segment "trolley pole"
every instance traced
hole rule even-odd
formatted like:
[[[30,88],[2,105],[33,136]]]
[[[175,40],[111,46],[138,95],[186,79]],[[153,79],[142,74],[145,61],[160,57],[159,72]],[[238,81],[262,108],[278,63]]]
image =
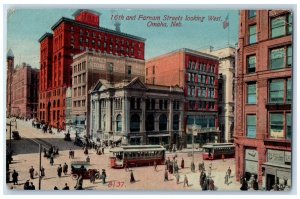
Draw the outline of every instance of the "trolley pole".
[[[39,187],[38,187],[40,191],[41,189],[41,160],[42,148],[42,144],[39,144],[39,173],[38,171],[39,175]]]
[[[11,128],[12,124],[11,123],[11,119],[9,124],[10,126],[10,138],[9,143],[10,153],[12,150],[12,132]]]

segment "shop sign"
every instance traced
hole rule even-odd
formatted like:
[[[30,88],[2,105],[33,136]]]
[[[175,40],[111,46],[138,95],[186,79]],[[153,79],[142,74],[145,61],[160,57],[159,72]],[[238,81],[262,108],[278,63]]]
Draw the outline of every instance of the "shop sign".
[[[267,150],[267,158],[268,162],[278,164],[284,165],[285,160],[284,157],[285,157],[284,155],[284,151],[274,150],[269,150],[271,149]]]
[[[246,160],[245,163],[245,171],[250,173],[257,174],[258,172],[258,162]]]
[[[250,149],[246,149],[245,152],[245,159],[247,160],[258,161],[258,154],[257,150]]]

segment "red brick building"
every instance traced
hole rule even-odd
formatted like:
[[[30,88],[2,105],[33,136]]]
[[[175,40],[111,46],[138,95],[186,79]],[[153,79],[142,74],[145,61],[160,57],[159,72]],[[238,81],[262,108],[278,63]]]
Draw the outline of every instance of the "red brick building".
[[[219,141],[218,116],[218,72],[219,62],[217,57],[189,49],[181,49],[147,60],[146,65],[146,82],[150,84],[170,86],[178,86],[184,89],[184,94],[185,98],[184,103],[184,131],[190,131],[195,122],[198,129],[198,134],[195,138],[195,143],[199,143],[201,145],[207,142],[212,142]],[[192,139],[190,133],[187,138],[187,144],[191,143]]]
[[[66,105],[65,100],[66,88],[72,85],[72,72],[71,65],[73,61],[72,57],[77,54],[86,50],[115,55],[134,58],[144,60],[144,55],[145,39],[135,36],[120,32],[119,24],[116,24],[116,31],[100,27],[100,13],[89,10],[77,10],[73,15],[76,20],[63,17],[51,27],[53,33],[46,33],[39,39],[40,45],[40,61],[41,65],[40,80],[40,89],[38,117],[54,126],[65,127],[65,109]]]
[[[23,64],[16,67],[12,76],[12,90],[11,88],[12,96],[12,102],[11,115],[21,117],[26,117],[33,118],[37,116],[38,96],[39,74],[39,70],[37,69],[31,68],[31,66],[25,63],[21,63]]]
[[[259,185],[267,190],[271,190],[274,184],[280,184],[281,187],[291,186],[291,156],[292,122],[291,108],[292,96],[292,16],[291,11],[280,10],[249,10],[240,12],[240,23],[237,76],[235,136],[234,140],[236,145],[236,176],[237,180],[244,175],[248,181],[252,175],[258,178]]]

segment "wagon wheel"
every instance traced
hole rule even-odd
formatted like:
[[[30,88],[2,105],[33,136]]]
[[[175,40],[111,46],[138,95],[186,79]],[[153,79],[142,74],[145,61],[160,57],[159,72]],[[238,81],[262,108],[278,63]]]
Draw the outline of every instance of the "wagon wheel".
[[[73,180],[77,180],[79,176],[77,175],[79,174],[72,174],[72,178]]]
[[[101,179],[100,176],[100,174],[98,173],[96,173],[95,176],[96,179]]]

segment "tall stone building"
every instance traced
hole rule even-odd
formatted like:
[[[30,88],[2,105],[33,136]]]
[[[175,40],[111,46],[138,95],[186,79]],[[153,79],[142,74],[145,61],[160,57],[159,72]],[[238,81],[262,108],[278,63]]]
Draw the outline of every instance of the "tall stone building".
[[[73,57],[72,70],[72,111],[71,113],[72,121],[76,121],[77,125],[77,129],[80,131],[86,131],[87,136],[89,136],[90,130],[89,126],[90,120],[89,114],[90,112],[90,97],[88,93],[92,86],[93,86],[97,83],[99,79],[103,79],[107,80],[112,83],[115,82],[119,82],[125,80],[130,80],[135,77],[138,77],[143,83],[145,78],[144,74],[145,66],[145,61],[143,60],[127,57],[123,57],[110,54],[104,54],[98,53],[91,51],[85,51],[85,52],[78,54]]]
[[[237,76],[237,80],[236,116],[234,141],[236,145],[236,175],[237,181],[241,176],[245,176],[248,181],[251,175],[257,177],[260,187],[271,190],[275,184],[282,188],[291,186],[292,173],[291,148],[293,138],[292,133],[292,75],[293,61],[292,46],[293,16],[290,10],[244,10],[240,12],[240,23]]]
[[[218,89],[218,94],[219,102],[218,106],[219,110],[219,116],[220,138],[220,142],[233,142],[234,124],[234,107],[235,89],[235,85],[234,81],[235,73],[236,49],[232,47],[228,47],[216,50],[214,51],[212,47],[208,50],[200,51],[202,52],[213,55],[219,58],[219,78],[218,82],[219,84]]]
[[[53,33],[46,33],[39,39],[40,45],[40,57],[41,69],[40,76],[39,101],[42,105],[39,107],[38,114],[40,120],[43,120],[55,127],[65,128],[65,124],[66,116],[65,112],[66,104],[66,89],[72,85],[72,69],[71,65],[73,61],[73,56],[87,50],[110,54],[118,56],[129,57],[144,60],[144,55],[145,39],[121,32],[119,25],[116,30],[111,30],[106,28],[100,27],[100,13],[91,10],[79,9],[73,15],[75,19],[63,17],[56,22],[51,28]]]
[[[12,78],[12,104],[11,113],[13,116],[34,118],[37,116],[38,100],[39,70],[33,68],[29,65],[25,63],[20,64],[22,65],[16,66]]]

